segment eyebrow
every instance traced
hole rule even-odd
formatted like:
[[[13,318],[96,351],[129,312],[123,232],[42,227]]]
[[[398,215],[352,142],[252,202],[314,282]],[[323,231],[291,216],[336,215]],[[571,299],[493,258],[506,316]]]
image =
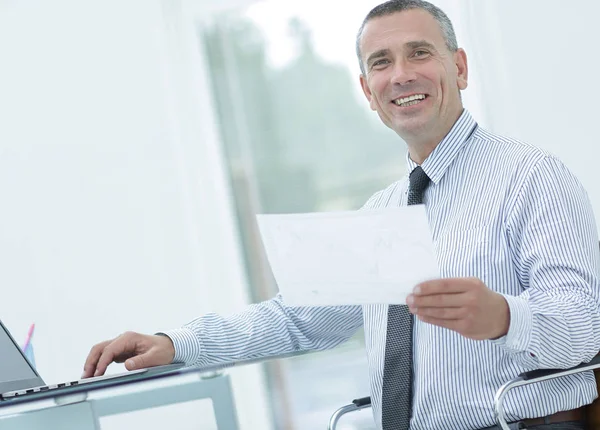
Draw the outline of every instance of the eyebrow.
[[[404,45],[411,49],[422,48],[426,48],[433,51],[437,51],[434,45],[424,40],[420,40],[418,41],[414,41],[408,42]]]
[[[418,48],[426,48],[433,51],[437,52],[437,51],[434,45],[424,40],[415,41],[407,42],[404,46],[411,50]],[[389,49],[385,48],[377,51],[368,56],[367,61],[366,59],[366,64],[369,65],[376,59],[388,56],[390,53]]]

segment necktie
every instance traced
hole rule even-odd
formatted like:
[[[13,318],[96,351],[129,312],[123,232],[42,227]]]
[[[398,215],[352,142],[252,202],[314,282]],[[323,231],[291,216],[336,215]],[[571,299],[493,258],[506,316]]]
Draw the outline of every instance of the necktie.
[[[412,404],[412,347],[413,317],[406,305],[390,305],[388,312],[387,334],[385,351],[382,396],[382,424],[383,430],[408,430],[410,421]],[[407,205],[422,204],[423,194],[430,182],[429,178],[419,165],[411,173],[409,177],[409,191]]]

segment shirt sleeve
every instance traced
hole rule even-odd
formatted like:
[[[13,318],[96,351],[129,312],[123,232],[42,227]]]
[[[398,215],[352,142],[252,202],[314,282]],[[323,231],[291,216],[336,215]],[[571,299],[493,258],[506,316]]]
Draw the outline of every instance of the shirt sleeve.
[[[251,305],[243,311],[228,317],[210,313],[192,321],[181,328],[159,333],[168,336],[173,342],[175,349],[174,361],[194,366],[204,366],[290,353],[323,350],[333,348],[352,337],[363,324],[362,306],[307,307],[291,307],[286,305],[283,297],[279,294],[272,299],[258,304]],[[359,210],[365,210],[385,206],[399,186],[398,182],[372,196]]]
[[[308,307],[290,307],[285,304],[280,294],[272,299],[258,304],[251,305],[242,312],[226,317],[211,313],[196,319],[181,328],[161,333],[170,337],[174,343],[175,351],[174,362],[182,362],[187,365],[204,366],[289,353],[330,349],[349,339],[362,325],[362,306]]]
[[[600,254],[597,230],[593,213],[587,194],[573,174],[555,158],[545,157],[537,163],[525,181],[509,213],[507,230],[512,256],[519,279],[524,291],[520,296],[505,296],[510,310],[510,327],[507,335],[493,342],[512,354],[525,365],[532,368],[569,368],[592,359],[600,349]]]

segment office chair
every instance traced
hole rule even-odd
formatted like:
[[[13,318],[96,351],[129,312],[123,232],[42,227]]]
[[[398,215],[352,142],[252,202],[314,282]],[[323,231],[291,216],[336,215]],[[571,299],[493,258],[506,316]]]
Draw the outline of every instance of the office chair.
[[[595,370],[595,375],[599,393],[600,391],[600,369],[600,353],[588,363],[581,364],[569,369],[542,369],[523,373],[516,378],[503,385],[496,393],[494,401],[494,408],[498,426],[504,430],[510,430],[505,418],[503,407],[504,398],[509,391],[517,387],[535,383],[568,375],[591,370]],[[328,430],[335,430],[338,422],[342,416],[348,413],[371,407],[371,401],[370,397],[365,397],[354,400],[349,404],[338,409],[332,416],[329,423]],[[589,429],[600,429],[600,399],[596,399],[595,401],[586,407],[586,424]]]
[[[497,425],[504,430],[510,430],[504,414],[504,398],[509,391],[517,387],[532,384],[546,380],[553,379],[568,375],[594,370],[598,392],[600,393],[600,352],[588,363],[584,363],[569,369],[541,369],[523,373],[514,379],[503,385],[496,393],[494,401],[494,408]],[[355,400],[334,412],[329,422],[328,430],[335,430],[337,424],[343,415],[356,411],[371,407],[371,401],[370,397],[364,397]],[[585,417],[587,428],[593,430],[600,429],[600,396],[592,403],[586,406]]]

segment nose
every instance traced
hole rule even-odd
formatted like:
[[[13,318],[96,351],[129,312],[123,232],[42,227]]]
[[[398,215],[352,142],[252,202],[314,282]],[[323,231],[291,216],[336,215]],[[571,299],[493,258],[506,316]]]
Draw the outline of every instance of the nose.
[[[394,84],[405,85],[412,82],[416,80],[416,74],[414,69],[410,63],[404,60],[398,60],[394,65],[393,72],[391,76],[391,83]]]

